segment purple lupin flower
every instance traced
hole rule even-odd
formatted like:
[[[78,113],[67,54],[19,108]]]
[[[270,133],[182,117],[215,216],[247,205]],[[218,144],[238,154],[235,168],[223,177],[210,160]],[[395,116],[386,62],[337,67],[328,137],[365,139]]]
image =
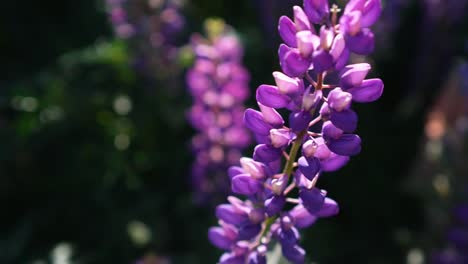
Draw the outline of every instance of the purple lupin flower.
[[[132,49],[135,56],[133,64],[139,69],[150,76],[163,73],[167,73],[178,51],[177,38],[179,34],[183,29],[185,24],[185,19],[181,13],[182,6],[181,1],[171,0],[154,1],[150,0],[106,0],[107,8],[111,24],[117,37],[126,41]]]
[[[230,174],[232,191],[247,198],[243,201],[233,197],[228,198],[229,204],[220,205],[217,210],[220,227],[210,228],[209,237],[215,246],[227,251],[220,259],[220,264],[235,263],[265,263],[265,260],[251,262],[252,256],[257,256],[275,240],[281,245],[283,256],[293,263],[305,263],[306,251],[300,247],[300,229],[309,227],[320,218],[336,215],[339,211],[338,204],[328,196],[327,192],[316,185],[322,172],[335,171],[346,165],[350,158],[361,151],[361,138],[355,133],[358,117],[352,108],[352,102],[365,103],[377,100],[382,94],[384,85],[380,79],[365,79],[372,66],[366,63],[347,65],[350,53],[369,54],[374,49],[374,36],[370,28],[377,20],[381,12],[380,0],[352,0],[346,5],[342,17],[338,18],[339,8],[335,5],[329,7],[327,0],[304,0],[304,9],[295,5],[292,19],[284,16],[279,19],[279,33],[285,44],[281,44],[278,51],[282,72],[273,72],[276,85],[260,85],[257,90],[256,97],[260,110],[246,109],[243,123],[253,132],[258,144],[252,158],[241,158],[241,167],[230,168]],[[335,84],[325,84],[324,80],[329,73],[338,76],[340,80]],[[287,123],[279,113],[278,108],[289,113]],[[293,189],[298,189],[298,198],[291,195]],[[296,206],[291,209],[285,203],[292,203]],[[311,131],[319,126],[320,131]]]
[[[188,114],[189,120],[198,133],[192,140],[193,149],[196,159],[192,168],[192,184],[198,201],[203,203],[217,195],[229,193],[229,182],[225,172],[231,165],[238,164],[242,150],[250,144],[251,138],[249,131],[243,126],[243,113],[245,109],[243,105],[249,94],[248,82],[250,77],[246,69],[241,64],[243,53],[241,43],[232,30],[222,22],[217,20],[210,20],[206,23],[208,38],[204,38],[199,35],[192,36],[192,46],[196,58],[193,67],[187,72],[186,81],[193,99],[193,105]],[[258,151],[269,153],[267,149]],[[239,185],[245,184],[249,183],[239,183]],[[255,186],[251,185],[253,191]]]

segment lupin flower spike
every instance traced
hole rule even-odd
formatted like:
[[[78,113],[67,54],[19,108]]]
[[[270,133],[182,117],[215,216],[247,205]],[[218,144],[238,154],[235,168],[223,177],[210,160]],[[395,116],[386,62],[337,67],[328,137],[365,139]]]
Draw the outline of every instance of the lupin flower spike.
[[[380,0],[352,0],[345,6],[342,16],[338,17],[341,9],[334,5],[330,7],[327,0],[304,0],[304,9],[298,6],[293,7],[294,18],[281,17],[279,21],[279,33],[284,42],[279,48],[279,56],[282,72],[273,72],[275,85],[260,85],[257,90],[256,97],[260,110],[246,109],[243,122],[254,134],[258,143],[252,158],[242,158],[240,167],[230,167],[229,172],[233,192],[246,197],[245,201],[232,197],[227,198],[230,203],[219,205],[216,211],[220,226],[211,228],[208,233],[210,241],[217,247],[226,251],[218,262],[222,264],[266,263],[265,251],[276,241],[281,245],[283,256],[291,262],[300,264],[305,262],[306,252],[299,246],[300,236],[299,229],[307,228],[321,218],[339,214],[338,203],[329,197],[326,191],[316,186],[323,172],[335,171],[346,165],[352,156],[357,155],[361,150],[361,139],[356,133],[358,116],[352,109],[352,102],[363,103],[375,101],[382,95],[384,85],[380,79],[365,79],[372,66],[366,63],[346,65],[351,53],[370,54],[374,48],[374,36],[370,28],[382,12]],[[335,84],[324,84],[325,76],[332,73],[339,75],[339,82]],[[277,112],[279,108],[289,110],[288,122]],[[292,189],[297,189],[300,197],[291,197]],[[319,126],[320,131],[311,131]]]
[[[243,105],[249,94],[248,84],[249,80],[249,75],[246,69],[241,64],[243,53],[240,41],[230,28],[222,20],[210,19],[205,24],[208,38],[204,38],[199,35],[192,36],[192,44],[195,60],[193,67],[188,72],[186,78],[194,103],[188,114],[189,120],[198,133],[192,140],[192,144],[196,159],[192,167],[192,182],[197,202],[205,203],[214,197],[226,195],[229,191],[229,180],[226,176],[226,172],[230,165],[238,164],[241,155],[241,151],[251,143],[251,137],[249,132],[243,125],[243,113],[245,109]]]

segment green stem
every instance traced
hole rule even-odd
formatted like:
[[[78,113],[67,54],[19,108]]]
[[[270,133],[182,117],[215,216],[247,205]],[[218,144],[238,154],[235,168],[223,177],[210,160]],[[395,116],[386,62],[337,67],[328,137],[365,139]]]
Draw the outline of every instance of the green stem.
[[[289,178],[292,172],[294,163],[299,149],[302,143],[302,138],[303,140],[304,135],[307,131],[307,129],[305,130],[300,132],[294,142],[291,148],[289,155],[289,159],[288,159],[284,169],[283,173],[287,175],[288,179]]]

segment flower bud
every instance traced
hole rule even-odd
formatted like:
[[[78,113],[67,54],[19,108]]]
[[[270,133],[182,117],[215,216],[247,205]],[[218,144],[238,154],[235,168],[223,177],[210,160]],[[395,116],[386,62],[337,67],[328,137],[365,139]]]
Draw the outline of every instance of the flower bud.
[[[313,33],[309,30],[304,30],[306,31],[301,31],[297,32],[296,37],[297,46],[300,53],[302,57],[306,58],[310,57],[315,48],[316,47],[317,47],[316,43],[314,43],[314,39],[318,39],[318,37],[312,34]]]
[[[358,63],[356,64],[346,65],[340,73],[340,85],[344,90],[355,87],[360,86],[363,81],[368,73],[370,71],[371,67],[368,63]]]
[[[281,158],[281,150],[272,146],[265,144],[260,144],[255,147],[253,156],[254,160],[267,163],[270,162],[277,160]]]
[[[292,112],[289,116],[289,124],[293,132],[299,132],[307,128],[312,118],[311,114],[309,112],[301,111],[299,112]]]
[[[323,95],[323,94],[322,90],[317,90],[313,93],[310,93],[310,88],[312,87],[309,87],[304,93],[302,100],[302,109],[305,111],[309,111],[316,108],[319,103],[321,102]]]
[[[286,188],[288,184],[288,177],[285,175],[280,176],[282,177],[272,179],[270,184],[272,192],[276,195],[281,195]]]
[[[253,178],[248,174],[239,174],[232,178],[231,183],[232,192],[245,195],[252,195],[256,193],[261,190],[263,186],[262,182]]]
[[[334,39],[332,45],[330,49],[330,55],[332,55],[334,61],[336,62],[340,57],[344,51],[346,47],[346,45],[344,37],[342,34],[337,34]]]
[[[326,26],[322,26],[320,30],[320,44],[322,49],[327,51],[331,48],[334,38],[334,33],[333,29],[326,28]]]
[[[262,113],[258,111],[249,108],[245,111],[244,116],[244,123],[246,127],[250,129],[253,133],[261,135],[268,135],[270,130],[273,127],[264,121]]]
[[[270,132],[270,138],[272,146],[276,148],[281,148],[286,147],[290,143],[294,136],[295,135],[288,130],[290,129],[271,129]]]
[[[260,162],[254,161],[253,159],[245,157],[242,157],[240,160],[241,165],[245,172],[251,175],[253,178],[258,179],[262,179],[266,177],[264,166],[264,164]]]
[[[346,132],[350,133],[355,131],[357,127],[358,117],[356,113],[350,109],[349,109],[339,112],[333,111],[330,118],[331,122],[338,128]]]
[[[333,67],[334,63],[333,57],[325,50],[322,49],[314,51],[313,55],[313,59],[314,71],[317,73],[321,73],[329,70]]]
[[[272,74],[273,76],[276,84],[279,90],[282,94],[295,94],[299,92],[303,89],[303,82],[297,78],[292,78],[286,75],[281,72],[276,71]]]
[[[286,95],[282,94],[276,86],[268,85],[260,85],[257,90],[256,95],[256,97],[257,101],[266,106],[274,108],[281,108],[285,107],[289,104],[290,100],[290,98]]]
[[[284,73],[291,77],[298,77],[303,75],[309,68],[311,63],[309,59],[305,58],[302,57],[298,50],[289,50],[288,52],[284,53],[284,48],[282,52],[280,47],[280,64],[282,69]]]
[[[296,36],[296,26],[292,20],[289,17],[285,16],[281,16],[279,20],[278,30],[281,37],[286,44],[287,45],[291,47],[297,47]]]
[[[229,167],[228,171],[228,175],[231,180],[234,176],[235,176],[239,174],[245,173],[245,172],[241,167],[237,166],[233,166]]]
[[[284,125],[284,121],[281,115],[273,108],[266,106],[265,106],[260,103],[257,104],[259,105],[262,115],[263,113],[263,120],[274,127],[281,127]]]
[[[248,225],[244,225],[239,228],[238,240],[249,240],[253,238],[258,235],[261,230],[261,225],[259,224],[246,224]]]
[[[227,250],[230,249],[231,245],[234,243],[235,237],[231,237],[228,232],[221,227],[211,227],[208,232],[208,237],[211,243],[217,247],[221,249]]]
[[[302,204],[299,204],[294,207],[289,213],[294,220],[295,226],[298,228],[304,228],[308,227],[316,222],[317,218],[316,216],[311,214],[307,211]]]
[[[309,30],[311,29],[311,26],[307,16],[306,15],[302,8],[298,6],[294,6],[293,8],[294,18],[294,22],[296,26],[296,30],[298,31]]]
[[[245,263],[243,255],[236,255],[235,253],[231,253],[225,252],[221,257],[219,261],[219,264],[243,264]]]
[[[308,17],[311,22],[317,24],[322,22],[329,14],[329,9],[328,0],[304,0],[304,10]]]
[[[221,204],[216,207],[216,217],[221,220],[229,224],[238,225],[240,225],[247,222],[248,221],[248,217],[246,213],[242,211],[236,209],[233,205],[227,204]]]
[[[304,263],[305,261],[305,250],[296,244],[297,245],[291,246],[286,246],[282,245],[282,253],[287,260],[293,263]]]
[[[343,135],[343,131],[332,124],[330,121],[325,121],[322,127],[322,130],[323,138],[327,140],[328,139],[332,138],[333,139],[338,139]]]
[[[302,146],[302,154],[303,154],[305,158],[309,158],[313,157],[317,149],[317,145],[314,140],[307,140]]]
[[[348,92],[352,94],[353,96],[353,100],[357,102],[363,103],[372,102],[380,98],[383,92],[384,86],[384,85],[381,79],[367,79],[369,80],[364,80],[360,86],[349,89]]]
[[[267,215],[271,217],[279,213],[283,208],[286,202],[286,198],[283,196],[277,195],[273,195],[272,197],[266,200],[265,201],[265,207]]]
[[[357,54],[362,55],[367,55],[373,52],[374,48],[374,35],[372,31],[368,28],[363,28],[359,33],[354,36],[348,35],[346,37],[346,43],[349,50]]]
[[[361,17],[362,13],[359,11],[352,11],[343,16],[340,20],[340,27],[344,33],[353,36],[357,35],[361,30]]]
[[[313,157],[311,158],[300,157],[298,160],[298,164],[300,172],[307,178],[311,180],[315,177],[320,170],[320,163],[318,159]]]
[[[318,138],[314,140],[317,142],[317,149],[314,155],[314,157],[315,157],[321,161],[324,160],[328,159],[332,153],[331,152],[327,146],[324,141],[324,138]]]
[[[352,99],[352,95],[348,92],[344,92],[341,88],[334,88],[328,95],[328,103],[329,107],[338,112],[340,112],[349,108],[351,104]]]
[[[327,141],[327,145],[330,150],[335,153],[339,155],[346,156],[353,156],[358,154],[361,150],[361,140],[359,136],[354,134],[344,134],[338,139],[331,139]]]
[[[325,160],[321,160],[321,169],[325,172],[331,172],[336,171],[340,169],[348,163],[350,159],[348,156],[341,156],[334,153],[331,153],[329,157]]]
[[[318,213],[322,208],[324,204],[325,196],[324,192],[323,192],[317,188],[313,187],[312,189],[301,188],[299,194],[300,199],[301,197],[302,205],[310,212],[308,213],[314,214]]]
[[[328,217],[333,216],[339,213],[339,207],[337,203],[333,200],[327,197],[326,197],[324,201],[324,203],[321,209],[316,215],[319,217]]]

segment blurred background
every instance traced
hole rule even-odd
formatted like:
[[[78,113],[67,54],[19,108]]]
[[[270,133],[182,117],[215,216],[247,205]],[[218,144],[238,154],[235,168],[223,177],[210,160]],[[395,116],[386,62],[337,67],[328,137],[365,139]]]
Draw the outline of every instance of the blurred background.
[[[78,0],[25,1],[3,1],[0,5],[0,168],[0,263],[66,264],[71,263],[215,263],[222,252],[209,244],[206,234],[209,226],[216,224],[212,203],[197,203],[190,177],[194,154],[190,150],[191,139],[196,132],[187,121],[187,112],[193,100],[187,90],[184,75],[194,62],[189,43],[193,32],[204,32],[204,20],[211,17],[221,18],[236,31],[244,47],[244,64],[251,76],[249,87],[252,95],[260,84],[274,82],[270,72],[278,69],[277,48],[280,42],[276,29],[279,16],[292,14],[291,6],[300,1],[278,0],[241,0],[237,1],[207,0],[82,0]],[[376,52],[367,59],[373,66],[372,75],[382,78],[385,84],[384,96],[373,104],[357,106],[360,119],[358,132],[363,139],[363,151],[345,168],[324,178],[321,184],[340,204],[341,212],[338,217],[322,220],[305,232],[302,243],[312,263],[406,263],[411,264],[434,263],[467,264],[468,260],[468,23],[466,0],[383,0],[383,15],[374,29],[376,37]],[[255,106],[252,96],[246,105]],[[243,153],[251,156],[251,148]],[[335,1],[342,6],[347,1]]]

